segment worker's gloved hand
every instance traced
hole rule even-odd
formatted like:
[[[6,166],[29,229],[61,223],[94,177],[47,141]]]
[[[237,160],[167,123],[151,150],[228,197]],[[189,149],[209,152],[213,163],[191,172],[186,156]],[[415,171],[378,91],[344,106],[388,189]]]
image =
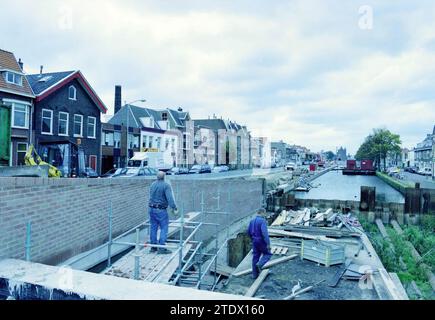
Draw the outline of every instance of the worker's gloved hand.
[[[178,208],[174,208],[176,209],[173,209],[173,212],[175,216],[178,216],[179,214]]]

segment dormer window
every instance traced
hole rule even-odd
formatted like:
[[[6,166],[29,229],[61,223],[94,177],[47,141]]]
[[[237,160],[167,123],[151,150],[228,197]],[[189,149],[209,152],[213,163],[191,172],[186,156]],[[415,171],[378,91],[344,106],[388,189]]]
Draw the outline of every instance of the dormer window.
[[[5,73],[5,79],[7,83],[13,84],[21,86],[23,85],[22,80],[22,75],[12,72],[8,71],[6,72]]]
[[[69,89],[69,100],[74,100],[74,101],[78,100],[76,98],[77,91],[75,87],[74,86],[70,86]]]

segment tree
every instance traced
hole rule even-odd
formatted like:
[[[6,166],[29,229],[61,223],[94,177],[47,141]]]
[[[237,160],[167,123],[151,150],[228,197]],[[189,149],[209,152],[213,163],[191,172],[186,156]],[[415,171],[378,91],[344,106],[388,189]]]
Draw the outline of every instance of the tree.
[[[373,129],[373,133],[366,137],[364,142],[359,148],[356,154],[356,159],[359,160],[368,159],[373,160],[380,170],[381,164],[382,159],[383,161],[383,166],[385,171],[386,165],[386,160],[388,156],[395,156],[401,152],[401,144],[400,135],[392,133],[388,130],[383,128]]]
[[[334,160],[335,159],[335,155],[332,151],[328,151],[324,153],[327,160],[330,161]]]

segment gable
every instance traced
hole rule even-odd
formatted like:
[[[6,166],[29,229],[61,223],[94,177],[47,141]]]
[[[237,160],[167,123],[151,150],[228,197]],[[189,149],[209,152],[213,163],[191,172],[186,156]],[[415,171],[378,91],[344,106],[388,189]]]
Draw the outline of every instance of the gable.
[[[57,77],[53,77],[47,80],[49,83],[40,88],[39,81],[32,81],[32,82],[36,89],[41,90],[37,95],[36,102],[39,102],[45,99],[52,94],[64,88],[68,89],[72,82],[75,80],[88,96],[99,110],[103,113],[107,113],[107,108],[83,76],[79,70],[74,72],[70,72],[50,74],[44,74],[41,76],[59,75],[60,81]],[[40,75],[32,75],[28,77],[34,80]],[[62,78],[60,77],[65,76]]]

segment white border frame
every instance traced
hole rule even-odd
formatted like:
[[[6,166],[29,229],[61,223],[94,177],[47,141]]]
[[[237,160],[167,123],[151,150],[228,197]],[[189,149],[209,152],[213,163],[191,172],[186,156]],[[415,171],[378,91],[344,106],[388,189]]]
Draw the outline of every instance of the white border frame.
[[[96,117],[90,116],[88,116],[87,126],[86,131],[87,129],[87,138],[94,139],[96,139],[96,130],[97,122]],[[94,129],[93,136],[89,136],[88,134],[89,122],[90,119],[93,119],[94,121]]]
[[[60,111],[58,113],[58,135],[61,136],[69,136],[69,114],[68,112]],[[60,133],[59,129],[61,118],[60,120],[60,116],[61,114],[65,114],[67,115],[67,119],[66,122],[67,120],[66,130],[66,134],[64,134]]]
[[[49,109],[42,108],[44,109],[41,110],[41,131],[40,131],[42,135],[53,135],[53,122],[54,124],[53,118],[53,114],[54,116],[53,110]],[[51,113],[50,122],[50,132],[44,132],[43,129],[44,111],[47,111]],[[47,119],[46,117],[45,119]]]
[[[73,136],[79,138],[83,138],[83,119],[84,119],[83,115],[78,114],[74,114],[73,123]],[[80,135],[75,134],[75,123],[76,125],[75,117],[77,116],[81,118],[81,128]]]

